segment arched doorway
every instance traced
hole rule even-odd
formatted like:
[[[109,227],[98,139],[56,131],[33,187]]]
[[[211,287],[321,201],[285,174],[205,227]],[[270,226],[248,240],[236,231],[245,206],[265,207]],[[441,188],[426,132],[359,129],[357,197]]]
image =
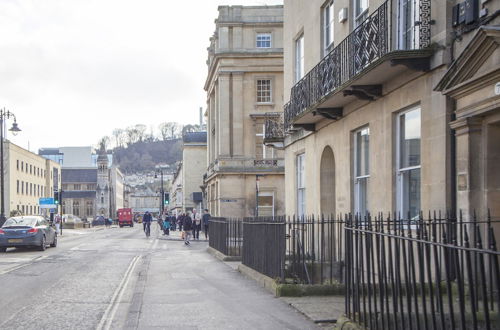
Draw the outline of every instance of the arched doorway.
[[[335,161],[333,152],[330,146],[326,146],[323,151],[321,158],[320,169],[320,194],[321,198],[320,205],[321,213],[326,216],[335,215]]]

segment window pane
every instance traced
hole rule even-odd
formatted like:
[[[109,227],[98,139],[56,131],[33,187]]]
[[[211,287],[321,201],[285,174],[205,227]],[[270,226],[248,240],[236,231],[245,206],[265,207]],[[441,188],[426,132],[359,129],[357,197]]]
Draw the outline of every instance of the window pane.
[[[400,117],[400,168],[405,168],[420,165],[420,147],[421,129],[420,108],[403,114]]]
[[[403,198],[403,206],[402,210],[403,214],[401,216],[406,219],[408,216],[410,220],[415,220],[418,218],[420,209],[421,202],[420,197],[420,188],[421,182],[420,173],[420,169],[413,169],[402,172]]]
[[[263,80],[257,80],[257,102],[271,102],[271,81],[270,79],[267,79]]]
[[[271,34],[267,33],[258,33],[256,39],[256,47],[259,48],[270,48],[271,46]]]
[[[304,37],[302,36],[296,40],[296,61],[295,65],[296,77],[296,81],[301,80],[304,75]]]
[[[362,216],[363,216],[367,213],[368,209],[368,178],[366,177],[364,178],[356,179],[356,184],[355,191],[356,195],[355,206],[355,211]]]
[[[369,128],[365,128],[357,132],[355,137],[356,141],[355,140],[356,152],[356,165],[355,176],[362,176],[369,175]]]

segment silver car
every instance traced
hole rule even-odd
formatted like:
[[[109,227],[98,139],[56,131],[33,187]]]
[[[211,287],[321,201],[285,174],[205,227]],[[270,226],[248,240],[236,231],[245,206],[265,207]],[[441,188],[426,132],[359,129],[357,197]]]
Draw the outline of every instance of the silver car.
[[[0,229],[0,252],[5,252],[8,247],[37,247],[39,250],[44,251],[48,245],[55,248],[57,245],[57,234],[50,222],[43,217],[39,216],[19,216],[9,218]]]

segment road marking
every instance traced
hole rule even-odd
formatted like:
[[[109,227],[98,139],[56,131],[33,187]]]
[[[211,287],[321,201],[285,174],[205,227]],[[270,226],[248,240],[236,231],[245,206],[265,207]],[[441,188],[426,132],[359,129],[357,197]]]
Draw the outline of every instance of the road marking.
[[[107,308],[96,329],[97,330],[110,329],[116,312],[119,304],[122,298],[129,281],[134,270],[138,262],[141,258],[141,256],[135,256],[132,260],[127,269],[123,278],[119,285],[115,291]]]
[[[40,256],[35,258],[30,262],[16,266],[10,268],[2,271],[0,271],[0,275],[3,275],[11,272],[25,267],[43,259],[47,258],[49,256]]]
[[[151,248],[153,250],[155,250],[159,242],[159,240],[157,239],[155,239],[153,244]]]

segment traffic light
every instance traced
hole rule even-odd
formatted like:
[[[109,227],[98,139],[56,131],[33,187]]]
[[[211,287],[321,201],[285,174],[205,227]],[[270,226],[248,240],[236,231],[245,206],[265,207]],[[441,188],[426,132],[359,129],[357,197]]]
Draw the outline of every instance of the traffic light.
[[[169,194],[170,193],[166,192],[164,194],[164,205],[169,205]]]
[[[57,206],[58,205],[60,200],[60,196],[58,191],[55,191],[54,194],[54,202]]]

